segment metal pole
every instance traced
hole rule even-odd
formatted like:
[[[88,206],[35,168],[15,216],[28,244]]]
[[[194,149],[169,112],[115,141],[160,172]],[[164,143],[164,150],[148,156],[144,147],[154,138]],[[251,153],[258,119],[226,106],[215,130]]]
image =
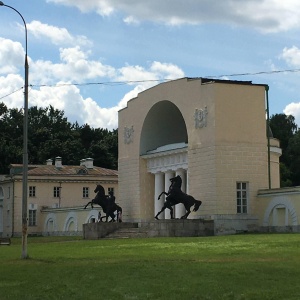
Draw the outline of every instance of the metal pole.
[[[268,150],[268,177],[269,189],[271,189],[271,174],[270,157],[270,126],[269,109],[269,101],[268,96],[269,86],[267,85],[265,85],[266,97],[267,115],[267,132]]]
[[[27,249],[27,195],[28,187],[27,189],[28,181],[28,82],[29,68],[27,54],[27,28],[26,23],[23,17],[19,11],[9,5],[5,5],[1,0],[0,2],[0,6],[4,6],[9,8],[15,11],[21,17],[24,24],[25,30],[25,74],[24,97],[24,108],[23,131],[23,171],[22,186],[23,184],[22,191],[22,253],[21,258],[25,259],[28,258]]]

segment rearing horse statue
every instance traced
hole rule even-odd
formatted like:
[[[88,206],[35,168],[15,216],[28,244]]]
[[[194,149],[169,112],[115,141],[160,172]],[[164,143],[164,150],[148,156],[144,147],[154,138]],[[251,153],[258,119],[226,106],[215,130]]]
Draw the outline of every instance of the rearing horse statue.
[[[108,217],[112,217],[111,218],[114,223],[115,219],[115,215],[114,212],[117,211],[117,220],[118,222],[122,222],[122,208],[118,205],[115,202],[115,198],[111,192],[109,196],[105,195],[105,191],[102,185],[97,185],[96,190],[95,188],[94,192],[97,193],[96,197],[89,202],[85,205],[84,209],[86,209],[89,204],[90,204],[93,209],[93,204],[96,204],[102,207],[103,212],[107,215],[106,216],[101,218],[100,221],[103,218],[106,218],[106,222],[108,221]]]
[[[180,218],[182,219],[186,219],[189,215],[191,212],[191,207],[194,206],[193,211],[197,211],[202,203],[202,201],[194,199],[192,196],[185,193],[181,191],[182,180],[180,176],[179,175],[175,177],[170,179],[171,183],[168,192],[163,191],[158,197],[158,201],[163,194],[167,196],[165,200],[165,202],[161,210],[156,214],[155,219],[160,219],[158,217],[167,207],[170,211],[171,219],[174,219],[173,211],[174,211],[172,206],[181,203],[183,204],[186,210],[186,213]]]

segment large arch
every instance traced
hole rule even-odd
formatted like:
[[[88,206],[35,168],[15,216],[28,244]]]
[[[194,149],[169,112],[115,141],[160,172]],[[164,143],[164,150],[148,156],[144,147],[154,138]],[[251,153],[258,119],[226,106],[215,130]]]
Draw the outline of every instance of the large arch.
[[[141,133],[140,146],[140,155],[147,154],[147,151],[155,150],[159,147],[170,144],[183,143],[188,143],[188,137],[186,125],[183,117],[180,111],[176,105],[171,102],[167,100],[164,100],[159,102],[152,106],[147,115],[144,121]]]
[[[156,215],[162,208],[164,201],[155,201],[160,193],[164,190],[168,191],[170,183],[170,178],[180,174],[184,183],[182,187],[183,192],[187,190],[187,168],[188,170],[187,154],[188,136],[186,124],[182,114],[178,107],[172,101],[164,100],[153,105],[147,114],[144,121],[141,133],[140,144],[140,156],[147,161],[147,167],[148,177],[147,181],[152,182],[146,189],[151,190],[153,194],[148,199],[148,205],[153,208],[148,210],[149,214],[147,217],[151,218],[153,213]],[[176,217],[181,217],[185,212],[183,204],[178,204],[175,209],[175,213]],[[160,218],[171,218],[169,214],[161,213]]]

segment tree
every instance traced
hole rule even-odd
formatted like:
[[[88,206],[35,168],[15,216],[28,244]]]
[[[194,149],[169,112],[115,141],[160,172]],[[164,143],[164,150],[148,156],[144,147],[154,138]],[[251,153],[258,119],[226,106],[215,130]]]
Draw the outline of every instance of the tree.
[[[283,153],[280,159],[281,162],[286,163],[287,163],[288,159],[286,152],[286,150],[288,146],[290,138],[292,138],[297,130],[298,129],[294,116],[290,115],[280,114],[276,114],[271,116],[270,121],[270,125],[273,135],[273,137],[279,139],[280,141],[280,145],[283,151]]]
[[[29,127],[28,138],[28,159],[30,163],[35,163],[37,164],[41,162],[41,158],[45,160],[52,156],[47,157],[44,155],[51,155],[54,151],[59,152],[63,151],[63,142],[73,139],[72,132],[72,125],[68,122],[66,117],[64,117],[64,112],[59,110],[55,109],[51,106],[44,108],[31,107],[28,112]],[[62,156],[58,153],[54,156]]]
[[[12,162],[17,163],[22,163],[23,143],[23,115],[22,110],[14,109],[9,109],[1,102],[0,109],[0,173],[8,173],[9,169],[9,166]]]
[[[94,158],[95,165],[113,169],[117,169],[118,141],[117,134],[117,130],[110,131],[106,129],[96,128],[92,128],[87,124],[81,126],[76,122],[72,125],[64,115],[64,111],[58,110],[51,106],[44,108],[38,108],[35,106],[28,109],[28,161],[32,164],[44,164],[47,159],[62,156],[64,165],[74,165],[79,164],[80,160],[84,158],[90,157]],[[4,103],[0,103],[0,173],[8,173],[10,163],[22,163],[23,143],[23,110],[13,109],[8,109]]]
[[[288,146],[286,150],[289,163],[288,168],[290,172],[291,186],[296,186],[300,185],[300,131],[298,130],[294,135],[294,136],[290,138]]]
[[[270,121],[270,127],[273,133],[273,137],[278,139],[280,142],[280,146],[282,150],[282,154],[280,158],[280,172],[281,176],[280,183],[281,187],[284,187],[293,185],[294,179],[293,180],[294,175],[292,169],[293,164],[291,159],[292,155],[288,153],[291,153],[293,145],[290,145],[291,140],[294,136],[298,129],[294,116],[290,115],[280,114],[276,114],[271,116]]]

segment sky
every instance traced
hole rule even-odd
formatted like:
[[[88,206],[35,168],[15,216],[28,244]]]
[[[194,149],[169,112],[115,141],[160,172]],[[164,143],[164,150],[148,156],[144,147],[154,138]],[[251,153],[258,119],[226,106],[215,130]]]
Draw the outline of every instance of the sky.
[[[300,69],[300,0],[116,0],[4,0],[4,4],[14,7],[23,17],[27,28],[27,51],[29,62],[29,106],[47,107],[51,105],[55,108],[63,111],[70,122],[78,122],[81,126],[86,123],[95,128],[117,129],[118,125],[118,111],[126,106],[127,101],[137,96],[139,92],[166,81],[186,77],[210,77],[222,79],[251,81],[255,84],[267,84],[269,88],[269,99],[270,115],[284,113],[295,117],[296,122],[300,127],[300,95],[299,91]],[[25,27],[21,17],[14,10],[0,5],[0,102],[4,102],[8,108],[24,108],[23,88],[24,83]]]

